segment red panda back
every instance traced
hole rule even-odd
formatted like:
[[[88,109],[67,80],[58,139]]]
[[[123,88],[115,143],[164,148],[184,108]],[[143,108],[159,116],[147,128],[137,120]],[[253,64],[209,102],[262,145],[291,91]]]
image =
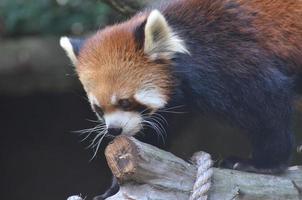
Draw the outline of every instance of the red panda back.
[[[242,32],[247,32],[253,34],[260,46],[267,49],[270,52],[280,57],[288,62],[293,63],[292,68],[288,71],[302,71],[302,1],[296,0],[288,0],[284,1],[280,0],[179,0],[172,3],[165,8],[163,12],[168,15],[180,18],[185,23],[190,25],[196,29],[196,34],[200,34],[204,26],[199,23],[203,23],[197,15],[199,14],[206,18],[204,23],[210,23],[220,18],[227,13],[231,13],[237,15],[237,19],[230,22],[225,22],[225,27],[221,27],[222,30],[236,28]],[[245,21],[249,21],[249,25],[245,26]],[[191,12],[194,10],[198,12]]]
[[[243,4],[249,12],[258,14],[253,22],[253,26],[257,29],[257,37],[259,40],[260,44],[262,44],[271,51],[289,61],[291,61],[300,66],[299,70],[301,71],[302,67],[302,1],[296,0],[273,0],[275,1],[267,0],[255,0],[251,1],[243,0],[238,1]]]

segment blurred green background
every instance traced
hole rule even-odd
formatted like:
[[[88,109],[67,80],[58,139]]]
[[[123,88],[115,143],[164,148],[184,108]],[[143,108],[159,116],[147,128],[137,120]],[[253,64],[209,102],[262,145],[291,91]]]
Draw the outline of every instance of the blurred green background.
[[[55,35],[70,34],[79,35],[88,30],[94,30],[107,23],[111,10],[111,8],[105,3],[100,1],[70,0],[1,0],[0,5],[0,34],[5,37],[16,37],[28,35]]]
[[[102,193],[110,182],[111,176],[103,156],[104,145],[98,158],[90,161],[93,151],[84,148],[88,146],[89,142],[80,143],[81,137],[73,131],[92,127],[96,125],[87,119],[95,119],[86,100],[85,95],[70,63],[64,52],[59,46],[59,38],[63,35],[69,35],[79,37],[121,20],[123,16],[116,12],[106,2],[95,0],[0,0],[0,151],[0,181],[1,199],[10,200],[28,199],[41,200],[66,199],[69,195],[82,194],[89,199],[98,194]]]
[[[107,25],[121,21],[126,17],[111,8],[106,2],[95,0],[0,0],[0,145],[1,199],[10,200],[28,199],[33,200],[43,200],[66,199],[69,195],[81,194],[89,200],[95,195],[102,193],[110,182],[110,173],[103,155],[105,143],[100,150],[97,159],[89,161],[93,153],[91,149],[85,149],[89,142],[80,142],[83,138],[72,131],[89,128],[96,125],[90,120],[95,120],[95,116],[91,111],[83,90],[71,65],[64,52],[59,46],[59,36],[64,35],[71,35],[77,37],[85,36]],[[170,134],[171,141],[168,150],[185,159],[189,158],[195,151],[204,150],[212,154],[216,161],[230,154],[248,156],[249,146],[241,131],[205,117],[186,115],[176,124],[180,127],[175,128],[175,133],[180,133],[178,137],[174,137],[174,132]],[[297,142],[302,141],[302,135],[301,112],[297,111],[294,124]],[[295,154],[293,164],[302,164],[301,154]]]

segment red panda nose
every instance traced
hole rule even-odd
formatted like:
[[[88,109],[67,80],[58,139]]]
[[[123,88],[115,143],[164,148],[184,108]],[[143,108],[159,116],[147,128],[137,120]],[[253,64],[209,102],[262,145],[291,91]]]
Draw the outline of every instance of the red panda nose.
[[[109,127],[108,130],[108,134],[110,135],[117,136],[121,134],[123,129],[121,128],[113,128]]]

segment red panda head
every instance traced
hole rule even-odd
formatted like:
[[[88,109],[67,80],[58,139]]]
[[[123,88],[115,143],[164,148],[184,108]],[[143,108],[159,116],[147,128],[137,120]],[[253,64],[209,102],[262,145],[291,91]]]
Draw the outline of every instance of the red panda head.
[[[150,111],[151,114],[164,107],[169,100],[174,82],[170,70],[170,59],[177,53],[187,53],[184,43],[171,28],[162,14],[157,9],[151,12],[139,14],[128,21],[124,23],[105,28],[86,40],[83,44],[79,41],[69,39],[64,36],[61,40],[61,46],[64,48],[74,64],[79,77],[83,85],[93,109],[105,122],[108,130],[115,130],[119,133],[133,135],[141,130],[144,119],[144,111]]]

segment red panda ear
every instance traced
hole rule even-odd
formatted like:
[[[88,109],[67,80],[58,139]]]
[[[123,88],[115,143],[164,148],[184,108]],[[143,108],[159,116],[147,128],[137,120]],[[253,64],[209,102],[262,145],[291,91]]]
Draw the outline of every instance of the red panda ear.
[[[164,16],[157,10],[153,10],[149,15],[145,23],[143,23],[144,27],[144,38],[143,36],[144,42],[143,41],[144,48],[144,52],[149,55],[151,59],[155,60],[156,59],[166,58],[170,59],[177,53],[189,53],[186,47],[184,42],[172,29],[169,25]]]
[[[65,51],[70,59],[74,65],[76,65],[78,56],[82,46],[83,46],[85,40],[84,39],[76,38],[61,37],[60,40],[60,45]]]
[[[134,35],[135,39],[138,49],[140,49],[140,50],[144,48],[145,35],[144,30],[145,32],[145,27],[147,20],[147,19],[143,21],[139,26],[135,28]]]

